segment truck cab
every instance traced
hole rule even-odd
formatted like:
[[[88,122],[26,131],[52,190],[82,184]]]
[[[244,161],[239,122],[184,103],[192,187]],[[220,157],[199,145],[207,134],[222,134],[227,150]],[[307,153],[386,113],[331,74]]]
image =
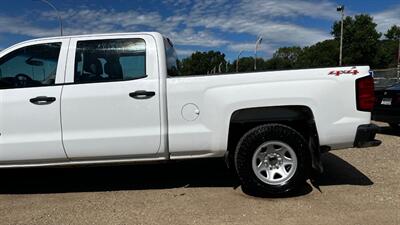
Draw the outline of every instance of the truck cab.
[[[0,58],[1,83],[0,136],[0,164],[27,162],[46,162],[93,159],[99,159],[142,157],[156,157],[162,147],[161,140],[160,75],[157,47],[153,36],[148,34],[116,34],[112,35],[103,35],[53,38],[30,41],[19,44],[2,52]]]

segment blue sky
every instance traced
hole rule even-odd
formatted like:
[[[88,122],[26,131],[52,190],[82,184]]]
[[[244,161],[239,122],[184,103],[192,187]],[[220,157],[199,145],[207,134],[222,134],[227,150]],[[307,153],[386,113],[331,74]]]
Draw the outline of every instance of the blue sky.
[[[309,0],[200,0],[195,1],[187,0],[96,0],[50,0],[61,12],[65,28],[64,32],[68,35],[77,34],[119,32],[152,31],[158,31],[169,37],[174,42],[180,57],[184,57],[195,51],[218,50],[224,52],[231,60],[235,58],[239,51],[244,50],[243,56],[254,54],[254,46],[256,39],[260,33],[263,37],[263,42],[259,51],[259,57],[269,57],[278,48],[282,46],[306,46],[331,37],[330,32],[333,21],[339,19],[339,15],[336,11],[337,4],[345,4],[347,16],[366,12],[373,16],[380,32],[385,32],[392,24],[400,25],[400,1],[396,0],[351,0],[341,1],[321,0],[317,1]],[[21,41],[38,37],[57,36],[59,32],[58,23],[54,11],[46,5],[38,1],[32,0],[4,0],[0,10],[0,50]]]

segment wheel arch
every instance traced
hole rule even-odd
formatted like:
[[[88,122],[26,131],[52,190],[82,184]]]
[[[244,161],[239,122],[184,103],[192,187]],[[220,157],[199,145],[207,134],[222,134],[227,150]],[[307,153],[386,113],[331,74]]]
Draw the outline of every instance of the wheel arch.
[[[228,167],[232,167],[233,155],[239,140],[246,132],[255,127],[263,124],[276,123],[283,124],[291,127],[303,135],[307,142],[309,151],[310,161],[309,163],[314,171],[321,173],[322,171],[322,166],[320,158],[320,152],[319,139],[313,112],[308,106],[298,105],[289,105],[287,106],[274,106],[251,108],[245,108],[234,111],[231,116],[229,125],[228,142],[228,148],[225,157]]]

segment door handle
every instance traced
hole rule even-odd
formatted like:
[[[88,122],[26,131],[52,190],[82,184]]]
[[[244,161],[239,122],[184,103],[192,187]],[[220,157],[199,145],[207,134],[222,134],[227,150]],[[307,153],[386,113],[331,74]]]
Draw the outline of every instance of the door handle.
[[[148,99],[154,96],[155,96],[155,92],[153,91],[140,90],[130,93],[129,94],[130,97],[137,99]]]
[[[33,98],[32,99],[31,97],[30,102],[36,105],[47,105],[52,103],[57,100],[56,99],[55,97],[40,96]]]

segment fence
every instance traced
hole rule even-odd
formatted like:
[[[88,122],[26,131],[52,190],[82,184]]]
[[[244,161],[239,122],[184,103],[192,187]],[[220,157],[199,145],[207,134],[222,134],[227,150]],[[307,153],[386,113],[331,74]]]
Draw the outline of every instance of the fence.
[[[372,71],[374,76],[375,84],[375,88],[378,89],[382,89],[393,85],[397,83],[400,83],[400,67],[398,68],[392,68],[388,69],[374,70]]]

